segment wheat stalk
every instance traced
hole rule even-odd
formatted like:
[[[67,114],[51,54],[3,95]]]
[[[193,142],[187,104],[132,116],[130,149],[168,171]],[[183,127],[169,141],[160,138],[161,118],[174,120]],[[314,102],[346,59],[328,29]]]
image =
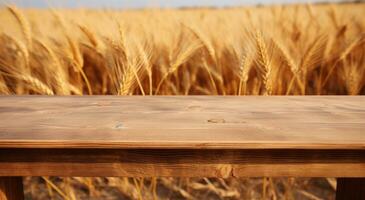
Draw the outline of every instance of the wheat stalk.
[[[205,59],[203,59],[203,66],[206,71],[207,71],[209,79],[215,91],[215,94],[218,94],[218,90],[217,86],[213,77],[213,74],[211,68],[210,69]],[[221,77],[219,76],[219,80],[222,80],[220,79]]]
[[[183,26],[190,30],[193,35],[203,44],[210,56],[214,63],[218,62],[217,61],[216,56],[216,52],[211,42],[206,35],[205,35],[200,31],[196,28],[192,26],[186,25],[188,24],[183,24]]]
[[[46,51],[50,58],[51,59],[53,68],[50,69],[52,74],[53,71],[54,73],[54,78],[56,82],[56,88],[59,94],[64,95],[70,95],[69,84],[67,80],[67,77],[58,58],[52,49],[47,45],[44,42],[37,40],[41,47]]]
[[[330,77],[332,74],[334,70],[342,60],[343,62],[349,54],[355,49],[363,44],[364,44],[365,40],[365,34],[363,33],[357,38],[352,41],[343,51],[340,55],[338,59],[336,61],[332,66],[328,72],[321,86],[325,86],[328,81],[329,81]]]
[[[26,18],[20,10],[15,6],[7,6],[7,8],[10,12],[15,18],[19,24],[23,34],[23,36],[26,42],[29,49],[31,49],[32,45],[32,40],[31,29],[29,23],[26,19]]]
[[[161,79],[157,87],[155,94],[158,94],[159,90],[163,83],[168,77],[170,75],[177,71],[179,67],[183,64],[188,61],[188,59],[192,57],[196,52],[198,50],[202,47],[200,43],[196,42],[194,42],[186,48],[182,50],[180,50],[176,58],[176,59],[173,60],[168,69],[168,71]]]
[[[258,57],[258,62],[260,66],[259,68],[259,72],[262,74],[261,76],[263,80],[263,82],[265,86],[265,94],[267,95],[271,95],[273,91],[272,84],[272,69],[271,64],[269,59],[268,50],[265,43],[264,39],[261,32],[259,31],[257,31],[255,37],[257,47]]]
[[[141,58],[142,64],[147,72],[149,81],[149,95],[152,96],[153,94],[153,79],[152,74],[153,76],[152,70],[152,66],[150,61],[151,59],[152,51],[149,47],[147,51],[145,48],[144,49],[140,43],[137,44],[137,49],[139,57]]]
[[[276,41],[278,40],[273,39],[272,41],[273,43],[279,51],[279,52],[284,60],[285,60],[286,64],[290,67],[291,71],[295,74],[296,73],[298,73],[299,69],[298,65],[287,50],[288,49],[284,47],[281,42]]]
[[[241,59],[240,63],[240,67],[239,69],[240,73],[239,74],[240,79],[238,93],[239,97],[242,93],[245,94],[246,94],[247,87],[247,83],[249,78],[249,73],[251,69],[252,59],[245,54],[244,54]],[[242,90],[243,87],[243,92]]]
[[[8,86],[7,86],[5,81],[1,75],[0,78],[0,94],[3,95],[5,94],[6,95],[12,94],[11,93],[9,90]]]
[[[72,200],[57,186],[47,177],[42,177],[43,180],[53,189],[61,196],[65,199],[68,200]]]

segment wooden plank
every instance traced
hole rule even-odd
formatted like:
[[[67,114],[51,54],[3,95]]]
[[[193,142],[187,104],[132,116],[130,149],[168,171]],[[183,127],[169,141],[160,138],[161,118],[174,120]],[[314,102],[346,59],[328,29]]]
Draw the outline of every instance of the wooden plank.
[[[336,200],[364,200],[365,198],[365,178],[340,178],[338,179],[337,180],[337,185]]]
[[[195,149],[189,150],[179,149],[173,150],[139,149],[37,149],[0,149],[0,176],[82,176],[86,177],[97,176],[170,177],[260,177],[264,176],[277,177],[290,177],[294,176],[305,177],[365,177],[365,150],[277,150],[263,149],[241,150],[217,150]]]
[[[22,177],[0,177],[0,200],[23,200],[24,198],[23,185],[22,181]]]
[[[275,97],[177,97],[119,97],[105,96],[83,97],[6,96],[1,96],[0,101],[0,148],[111,148],[174,149],[300,149],[365,149],[365,97],[333,96]]]

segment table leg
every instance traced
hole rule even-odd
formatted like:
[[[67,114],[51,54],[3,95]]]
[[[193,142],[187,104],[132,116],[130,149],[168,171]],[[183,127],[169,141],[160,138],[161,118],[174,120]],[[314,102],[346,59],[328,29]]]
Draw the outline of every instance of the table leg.
[[[337,181],[337,185],[336,200],[365,200],[365,178],[338,178]]]
[[[0,177],[0,200],[22,200],[24,199],[24,195],[23,186],[22,177]]]

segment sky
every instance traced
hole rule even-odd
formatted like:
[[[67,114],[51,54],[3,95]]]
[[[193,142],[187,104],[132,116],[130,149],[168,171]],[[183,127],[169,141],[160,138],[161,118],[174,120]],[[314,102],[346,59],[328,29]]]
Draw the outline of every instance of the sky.
[[[132,8],[155,7],[176,7],[199,6],[229,6],[244,5],[267,4],[294,3],[322,2],[327,1],[335,2],[338,0],[0,0],[0,2],[8,4],[15,4],[22,7],[47,7],[49,4],[53,7],[92,7],[117,8]]]

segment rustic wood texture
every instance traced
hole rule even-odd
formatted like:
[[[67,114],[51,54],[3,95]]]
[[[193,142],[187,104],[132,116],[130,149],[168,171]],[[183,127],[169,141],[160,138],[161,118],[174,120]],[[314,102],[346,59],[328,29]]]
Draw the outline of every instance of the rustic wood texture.
[[[365,97],[318,96],[306,97],[190,97],[113,97],[109,96],[77,97],[7,96],[1,96],[0,101],[0,148],[99,148],[187,149],[318,149],[365,149]]]
[[[354,179],[348,178],[341,178],[337,179],[337,185],[336,200],[364,200],[365,198],[365,178],[356,178],[358,179],[352,178]]]
[[[309,177],[365,177],[365,114],[364,97],[204,97],[118,97],[104,96],[82,97],[2,96],[0,102],[0,176],[124,176],[147,177],[161,176],[192,177],[294,176]]]
[[[163,176],[168,177],[258,177],[266,176],[271,177],[290,177],[294,176],[305,177],[365,177],[365,150],[310,150],[306,149],[300,150],[259,149],[245,150],[218,150],[196,149],[189,150],[183,149],[170,150],[162,149],[73,149],[12,149],[0,149],[0,176],[82,176],[86,177],[97,176],[159,177]]]
[[[0,200],[23,200],[24,198],[23,187],[22,178],[20,177],[0,177]]]

